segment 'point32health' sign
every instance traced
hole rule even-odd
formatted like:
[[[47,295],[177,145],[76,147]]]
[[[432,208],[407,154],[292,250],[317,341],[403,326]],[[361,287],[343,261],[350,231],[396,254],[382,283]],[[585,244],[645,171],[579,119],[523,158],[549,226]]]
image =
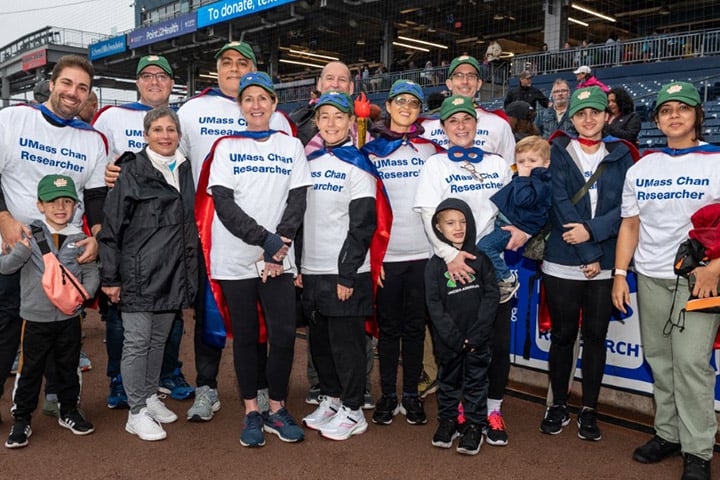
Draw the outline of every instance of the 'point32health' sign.
[[[204,27],[229,20],[235,18],[252,14],[278,6],[294,2],[296,0],[222,0],[201,8],[197,10],[197,24],[198,28]]]

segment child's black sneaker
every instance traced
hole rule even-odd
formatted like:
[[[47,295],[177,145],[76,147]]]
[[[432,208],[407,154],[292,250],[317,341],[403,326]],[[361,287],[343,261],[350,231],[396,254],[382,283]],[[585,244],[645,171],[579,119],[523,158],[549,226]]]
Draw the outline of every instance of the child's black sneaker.
[[[32,433],[29,420],[17,418],[11,429],[9,436],[5,443],[6,447],[11,449],[20,448],[27,446],[29,442],[28,440]]]
[[[601,440],[602,436],[597,424],[597,414],[594,409],[587,407],[583,407],[580,411],[577,418],[578,436],[580,439],[592,441],[597,441]]]
[[[73,410],[60,416],[58,420],[59,425],[72,431],[76,435],[87,435],[94,432],[94,427],[91,423],[84,419],[77,409],[73,409]]]
[[[372,418],[372,423],[383,425],[388,425],[392,423],[393,417],[401,411],[401,408],[398,404],[397,396],[393,395],[383,395],[376,406]]]
[[[459,436],[456,419],[439,419],[439,425],[432,439],[432,445],[441,448],[451,448],[453,440]]]
[[[427,424],[427,417],[425,413],[422,399],[417,395],[404,395],[401,403],[400,412],[406,415],[406,420],[409,424],[416,425]]]
[[[566,405],[553,405],[546,410],[545,416],[541,422],[540,431],[543,433],[555,435],[560,433],[564,427],[570,424],[570,419]]]
[[[477,424],[471,424],[466,427],[456,450],[459,453],[469,455],[475,455],[479,453],[483,439],[482,430]]]

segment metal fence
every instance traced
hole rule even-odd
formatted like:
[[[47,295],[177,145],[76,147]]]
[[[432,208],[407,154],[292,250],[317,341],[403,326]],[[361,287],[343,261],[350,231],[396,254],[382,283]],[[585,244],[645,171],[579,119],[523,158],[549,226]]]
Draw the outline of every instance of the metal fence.
[[[517,75],[524,70],[530,70],[534,74],[544,74],[562,71],[573,70],[582,65],[593,67],[603,67],[707,56],[720,54],[720,30],[709,30],[692,33],[655,35],[644,38],[557,50],[517,55],[513,58],[511,73]]]
[[[15,41],[3,47],[0,51],[0,63],[9,59],[43,46],[52,44],[57,45],[62,45],[81,48],[86,48],[91,44],[111,37],[105,34],[95,33],[72,29],[48,26],[26,35]]]

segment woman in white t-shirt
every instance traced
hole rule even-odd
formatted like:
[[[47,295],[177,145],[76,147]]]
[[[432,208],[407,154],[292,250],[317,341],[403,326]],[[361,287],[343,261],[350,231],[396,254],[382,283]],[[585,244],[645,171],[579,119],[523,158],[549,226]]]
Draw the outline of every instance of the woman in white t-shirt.
[[[714,404],[716,373],[710,364],[714,340],[720,324],[720,314],[681,312],[690,294],[699,298],[716,297],[720,272],[720,260],[714,259],[705,267],[698,267],[693,272],[696,282],[691,292],[687,279],[675,276],[673,267],[676,252],[692,227],[691,216],[701,207],[720,202],[720,148],[702,142],[703,111],[697,89],[689,82],[673,82],[662,87],[657,96],[654,117],[658,127],[667,137],[667,148],[650,152],[628,171],[622,198],[622,221],[617,244],[612,302],[624,312],[630,300],[626,272],[633,258],[638,278],[637,298],[644,355],[652,370],[656,411],[654,422],[655,434],[652,439],[635,450],[632,458],[642,463],[656,463],[682,452],[684,456],[683,478],[709,479],[717,426]]]
[[[476,257],[470,253],[458,249],[439,240],[434,231],[433,215],[438,204],[444,199],[453,197],[464,200],[470,207],[474,215],[477,233],[475,242],[493,230],[498,210],[490,198],[512,180],[512,168],[502,156],[484,151],[473,146],[477,127],[477,113],[471,99],[458,95],[444,99],[440,111],[440,121],[449,141],[447,152],[438,153],[428,158],[421,170],[413,206],[422,215],[424,228],[436,254],[447,263],[449,280],[464,284],[470,281],[475,272],[465,261]],[[488,372],[489,383],[487,405],[488,417],[467,419],[480,425],[487,425],[487,442],[492,445],[501,446],[509,444],[501,407],[510,367],[509,352],[511,303],[500,304],[495,319],[493,335],[492,356]],[[507,248],[516,250],[527,241],[527,236],[515,226],[502,227],[512,233]]]
[[[320,380],[321,401],[317,409],[303,419],[304,426],[319,431],[324,438],[343,440],[365,432],[368,426],[362,410],[366,376],[365,318],[373,315],[373,294],[369,248],[377,224],[375,199],[377,185],[372,164],[353,144],[350,137],[350,129],[354,119],[352,101],[346,93],[325,92],[315,105],[315,121],[324,146],[307,157],[314,183],[307,194],[307,206],[303,226],[302,274],[297,283],[303,288],[302,301],[305,314],[309,318],[311,355]]]
[[[226,302],[232,327],[234,362],[238,382],[246,413],[240,441],[244,447],[258,447],[265,444],[263,430],[277,435],[285,442],[303,441],[304,433],[285,407],[289,377],[293,361],[296,320],[292,242],[302,221],[310,175],[302,145],[297,139],[269,129],[270,119],[278,103],[272,82],[267,74],[258,72],[245,74],[240,81],[238,103],[247,122],[247,131],[232,137],[223,137],[217,140],[203,168],[200,185],[207,179],[207,193],[211,194],[215,211],[212,223],[211,240],[203,237],[203,244],[210,249],[208,273],[211,279],[219,283]],[[257,399],[259,355],[267,355],[266,377],[269,391],[269,412],[259,412]],[[268,352],[259,352],[257,346],[260,333],[257,309],[258,301],[262,307],[268,338]]]
[[[392,86],[385,104],[388,115],[384,123],[375,125],[372,132],[377,139],[362,147],[382,178],[392,207],[393,221],[388,248],[383,261],[383,268],[377,292],[378,349],[382,394],[372,418],[373,423],[386,425],[391,423],[394,416],[402,412],[410,424],[425,424],[427,420],[422,401],[418,395],[418,382],[422,371],[423,349],[426,315],[424,292],[424,269],[430,254],[430,245],[424,233],[421,215],[412,209],[420,171],[427,158],[441,149],[432,142],[420,137],[424,130],[417,120],[422,108],[424,97],[421,87],[410,80],[397,80]],[[399,359],[402,350],[402,400],[397,398],[397,378]]]
[[[583,384],[582,407],[578,415],[578,435],[580,439],[597,441],[603,438],[597,424],[596,408],[606,360],[605,340],[612,310],[611,291],[612,287],[611,270],[614,265],[615,244],[620,223],[620,207],[623,184],[627,170],[633,163],[633,147],[623,141],[603,142],[602,131],[608,118],[607,97],[599,87],[576,90],[572,97],[569,114],[579,137],[571,137],[561,132],[552,138],[550,173],[552,177],[553,198],[550,217],[553,228],[547,242],[542,266],[543,278],[551,320],[552,332],[549,356],[549,375],[554,403],[547,409],[539,430],[547,434],[558,434],[571,422],[567,408],[569,378],[575,361],[574,346],[582,313],[581,329],[583,342],[582,364]],[[593,184],[584,187],[591,179]]]

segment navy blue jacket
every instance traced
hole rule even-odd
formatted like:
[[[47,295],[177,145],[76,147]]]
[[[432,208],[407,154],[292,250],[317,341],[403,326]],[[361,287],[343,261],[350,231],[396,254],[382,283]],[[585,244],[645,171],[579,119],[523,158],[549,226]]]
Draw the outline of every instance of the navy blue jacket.
[[[549,210],[551,206],[552,196],[551,175],[546,167],[535,167],[529,177],[515,176],[511,182],[491,197],[491,201],[496,205],[501,213],[515,226],[527,234],[533,235],[540,232],[547,222]]]
[[[621,205],[623,186],[627,170],[633,163],[633,157],[629,146],[618,139],[611,137],[604,138],[605,146],[610,153],[600,162],[608,164],[597,181],[598,197],[595,217],[591,219],[591,205],[588,193],[575,205],[571,204],[571,199],[587,181],[568,152],[570,138],[566,135],[560,135],[552,141],[550,172],[552,176],[552,189],[553,197],[550,219],[553,227],[545,249],[544,260],[564,265],[579,266],[599,261],[602,269],[614,269],[615,246],[621,221]],[[572,246],[562,239],[563,225],[569,223],[584,223],[591,233],[591,240]]]

